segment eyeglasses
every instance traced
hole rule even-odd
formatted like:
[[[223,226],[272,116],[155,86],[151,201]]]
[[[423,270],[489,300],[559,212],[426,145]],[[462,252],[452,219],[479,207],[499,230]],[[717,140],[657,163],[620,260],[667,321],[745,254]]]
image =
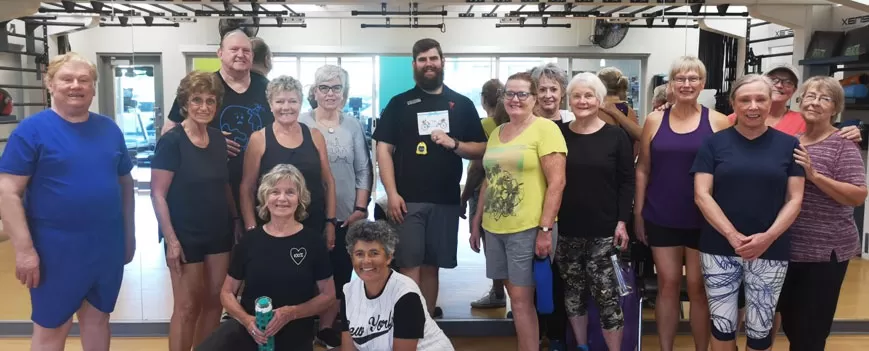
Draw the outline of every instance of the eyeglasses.
[[[804,96],[803,95],[802,101],[805,102],[809,103],[813,102],[817,100],[819,103],[832,104],[834,100],[830,97],[825,95],[817,96],[814,94],[808,94]]]
[[[335,85],[331,86],[325,85],[320,85],[319,84],[318,89],[321,93],[327,94],[330,90],[333,92],[337,94],[342,92],[343,90],[343,86],[341,85]]]
[[[206,105],[210,107],[214,107],[217,103],[216,99],[212,98],[204,99],[200,97],[195,97],[191,99],[190,98],[190,102],[195,105],[199,106]]]
[[[530,92],[521,92],[505,91],[503,95],[504,95],[505,100],[511,100],[515,97],[517,97],[520,101],[524,101],[528,99],[528,97],[532,95]]]
[[[784,86],[791,87],[795,87],[795,82],[791,80],[786,78],[774,77],[769,77],[773,85],[780,84]]]
[[[676,77],[672,80],[675,82],[683,85],[687,83],[694,84],[698,83],[701,80],[700,77],[694,76],[690,76],[692,77]]]

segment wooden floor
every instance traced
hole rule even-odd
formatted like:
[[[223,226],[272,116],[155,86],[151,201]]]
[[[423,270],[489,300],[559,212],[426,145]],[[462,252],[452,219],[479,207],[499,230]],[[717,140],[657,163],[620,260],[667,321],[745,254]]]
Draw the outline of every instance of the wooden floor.
[[[156,222],[148,195],[138,195],[136,203],[136,214],[138,250],[134,261],[126,267],[122,290],[112,319],[116,321],[168,321],[171,316],[172,304],[171,286],[162,247],[157,241]],[[466,220],[460,224],[458,259],[458,265],[456,269],[442,271],[439,304],[444,311],[446,319],[504,318],[507,309],[475,310],[470,308],[469,302],[478,298],[489,289],[490,283],[485,277],[485,264],[483,255],[472,252],[467,244],[468,233]],[[30,319],[30,304],[28,291],[14,278],[14,255],[9,241],[0,244],[0,320],[16,320],[21,321]],[[869,261],[855,260],[850,265],[841,295],[836,319],[869,319]],[[643,314],[648,318],[653,318],[653,311],[647,309]]]
[[[487,351],[496,350],[503,351],[516,350],[515,338],[509,337],[489,337],[485,338],[456,338],[452,339],[456,351]],[[111,351],[165,351],[167,347],[167,340],[163,338],[114,338],[112,342]],[[836,336],[828,339],[826,351],[843,351],[864,350],[869,348],[869,336]],[[29,339],[0,339],[0,349],[7,351],[29,351]],[[686,336],[678,336],[674,351],[694,351],[692,339]],[[643,337],[643,351],[659,351],[657,344],[657,338],[653,336]],[[787,351],[789,345],[786,338],[779,336],[772,350]],[[80,341],[76,338],[71,338],[66,345],[66,351],[82,351]],[[738,345],[745,345],[745,338],[739,338]]]

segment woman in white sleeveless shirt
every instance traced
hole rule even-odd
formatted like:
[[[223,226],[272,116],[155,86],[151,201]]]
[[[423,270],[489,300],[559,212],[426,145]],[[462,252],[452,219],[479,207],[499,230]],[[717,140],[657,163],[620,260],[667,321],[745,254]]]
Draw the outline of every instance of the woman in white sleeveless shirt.
[[[342,327],[342,351],[416,350],[421,351],[454,351],[451,342],[425,310],[426,303],[418,287],[412,279],[392,270],[390,265],[398,238],[392,227],[384,221],[358,221],[349,228],[346,238],[347,249],[351,257],[354,270],[359,278],[343,286],[345,298],[342,303],[340,320],[345,321]]]

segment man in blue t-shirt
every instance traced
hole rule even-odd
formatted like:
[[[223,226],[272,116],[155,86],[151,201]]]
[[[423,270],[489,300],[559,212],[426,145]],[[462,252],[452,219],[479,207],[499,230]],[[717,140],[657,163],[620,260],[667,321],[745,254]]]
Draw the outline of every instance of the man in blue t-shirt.
[[[48,65],[46,79],[53,107],[24,119],[10,136],[0,162],[0,214],[15,251],[16,277],[30,289],[34,327],[31,347],[35,350],[62,350],[71,325],[73,314],[77,314],[84,348],[90,350],[108,350],[110,338],[109,315],[114,309],[123,276],[124,265],[132,260],[135,250],[133,180],[130,173],[133,166],[120,129],[111,119],[88,111],[95,94],[96,67],[78,54],[70,53],[53,58]]]

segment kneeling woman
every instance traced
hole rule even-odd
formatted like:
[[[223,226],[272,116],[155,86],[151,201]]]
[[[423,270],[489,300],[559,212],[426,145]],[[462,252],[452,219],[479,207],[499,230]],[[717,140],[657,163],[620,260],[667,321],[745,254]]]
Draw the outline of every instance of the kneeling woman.
[[[306,210],[310,202],[310,196],[301,173],[293,165],[279,164],[263,176],[257,194],[259,206],[258,214],[266,223],[262,226],[248,232],[234,249],[228,273],[221,292],[222,305],[234,319],[222,323],[218,330],[196,349],[205,351],[224,350],[240,351],[257,349],[257,344],[264,344],[269,336],[274,336],[275,351],[290,351],[313,350],[314,328],[314,317],[326,309],[336,300],[328,252],[322,234],[299,223],[307,216]],[[275,315],[264,331],[257,329],[255,319],[255,300],[261,297],[270,297]],[[243,281],[245,286],[240,303],[235,297]]]
[[[351,281],[343,287],[344,298],[341,308],[341,320],[344,321],[341,346],[341,351],[377,351],[384,350],[407,351],[411,350],[428,351],[450,351],[455,350],[449,340],[426,311],[426,303],[416,283],[410,278],[392,270],[390,264],[398,238],[391,226],[385,221],[359,221],[350,227],[346,236],[346,245],[352,261],[354,270],[359,278]]]

